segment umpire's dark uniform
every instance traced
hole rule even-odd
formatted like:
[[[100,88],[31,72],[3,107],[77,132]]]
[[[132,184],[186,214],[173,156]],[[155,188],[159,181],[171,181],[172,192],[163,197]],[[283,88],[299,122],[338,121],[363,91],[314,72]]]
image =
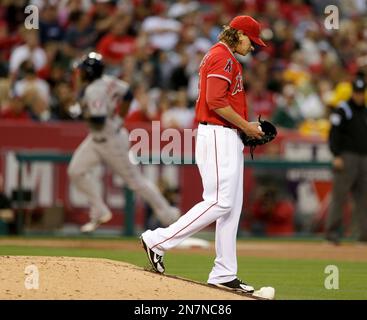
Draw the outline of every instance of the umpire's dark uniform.
[[[334,180],[330,208],[326,223],[326,238],[331,241],[337,244],[341,235],[341,230],[343,218],[343,208],[349,192],[351,192],[354,201],[353,214],[356,219],[358,226],[358,241],[367,241],[367,110],[364,95],[366,87],[366,83],[361,79],[357,79],[353,84],[353,93],[352,97],[349,101],[343,102],[331,113],[330,120],[332,125],[329,137],[329,145],[334,157]]]

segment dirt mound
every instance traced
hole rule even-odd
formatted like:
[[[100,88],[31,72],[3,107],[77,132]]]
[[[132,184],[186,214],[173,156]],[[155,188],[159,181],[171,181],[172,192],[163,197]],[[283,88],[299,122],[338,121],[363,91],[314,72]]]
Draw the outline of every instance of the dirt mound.
[[[130,264],[104,259],[60,257],[0,256],[0,300],[5,299],[126,299],[134,300],[139,299],[161,299],[166,300],[179,299],[251,299],[249,298],[183,279],[164,276],[152,273]]]

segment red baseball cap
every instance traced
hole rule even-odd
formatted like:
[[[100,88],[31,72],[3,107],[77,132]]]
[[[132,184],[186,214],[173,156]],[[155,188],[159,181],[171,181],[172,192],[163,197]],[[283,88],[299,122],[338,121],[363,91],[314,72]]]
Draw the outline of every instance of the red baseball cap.
[[[242,15],[243,16],[238,16],[232,19],[229,25],[230,27],[239,31],[242,31],[244,35],[249,36],[250,40],[261,46],[266,46],[266,45],[260,37],[260,32],[261,30],[260,23],[251,17],[250,16]]]

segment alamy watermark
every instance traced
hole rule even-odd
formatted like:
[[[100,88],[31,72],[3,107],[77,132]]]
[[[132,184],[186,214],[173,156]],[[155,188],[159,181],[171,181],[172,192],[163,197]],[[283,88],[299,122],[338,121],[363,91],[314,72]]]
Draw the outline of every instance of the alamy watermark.
[[[238,133],[236,129],[231,129],[220,126],[212,127],[212,130],[208,129],[212,126],[205,126],[204,132],[200,132],[201,129],[184,129],[180,130],[171,128],[161,130],[160,121],[152,121],[150,131],[142,128],[136,128],[130,131],[129,136],[129,140],[132,145],[129,151],[129,159],[132,164],[162,164],[166,165],[177,164],[210,164],[219,162],[222,167],[232,166],[238,160],[237,157],[241,154],[240,149],[240,144],[236,142]],[[195,152],[193,152],[194,141],[196,144]]]
[[[324,14],[327,15],[324,21],[324,25],[327,30],[339,29],[339,8],[335,5],[327,5],[324,10]],[[24,24],[26,29],[39,29],[39,8],[35,5],[27,5],[25,8],[24,13],[28,15],[25,20]]]
[[[324,28],[328,30],[339,29],[339,9],[337,6],[333,5],[330,5],[326,6],[323,13],[327,15],[324,21]]]
[[[160,164],[161,162],[166,165],[171,164],[192,164],[194,160],[191,152],[190,151],[188,157],[183,157],[183,150],[192,150],[193,146],[193,141],[195,138],[197,133],[197,129],[185,129],[181,130],[170,128],[161,130],[160,121],[152,121],[151,128],[151,136],[148,131],[142,128],[136,128],[130,131],[129,136],[129,142],[137,142],[131,146],[129,154],[130,161],[134,164]],[[166,143],[161,149],[161,142]]]
[[[29,30],[34,29],[39,29],[39,9],[37,6],[33,5],[27,5],[25,8],[24,13],[28,14],[28,15],[25,19],[24,24],[25,28]]]
[[[333,265],[327,265],[324,270],[324,273],[329,275],[325,278],[324,283],[324,285],[325,289],[330,290],[338,290],[339,288],[339,270],[337,266]]]
[[[24,285],[27,290],[30,290],[35,289],[35,290],[39,289],[39,271],[37,266],[35,265],[27,265],[24,271],[25,275],[25,278]]]

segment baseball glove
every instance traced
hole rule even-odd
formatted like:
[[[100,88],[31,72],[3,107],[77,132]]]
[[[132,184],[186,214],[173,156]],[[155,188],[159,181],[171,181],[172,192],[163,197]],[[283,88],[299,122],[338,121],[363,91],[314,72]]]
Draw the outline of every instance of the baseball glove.
[[[259,121],[262,131],[266,134],[259,139],[247,136],[244,132],[241,132],[240,137],[244,145],[245,146],[249,146],[250,148],[250,152],[252,160],[253,158],[253,153],[255,149],[257,146],[265,144],[271,141],[276,137],[277,133],[277,131],[274,125],[270,122],[265,120],[261,120],[261,116],[259,116],[258,123]]]

